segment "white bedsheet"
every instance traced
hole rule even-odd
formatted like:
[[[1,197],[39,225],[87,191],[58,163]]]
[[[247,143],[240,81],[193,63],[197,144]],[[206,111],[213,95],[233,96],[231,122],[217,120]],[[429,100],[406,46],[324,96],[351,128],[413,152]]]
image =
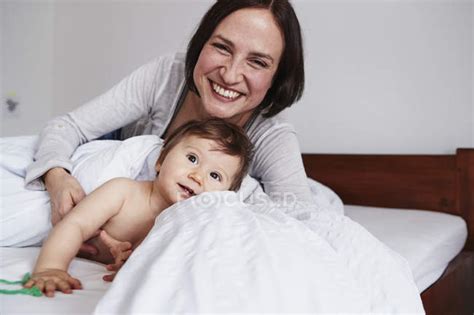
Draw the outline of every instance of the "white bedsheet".
[[[363,226],[384,243],[407,259],[413,273],[416,284],[421,292],[437,280],[444,270],[447,264],[462,247],[465,241],[467,231],[464,221],[460,217],[427,211],[345,205],[346,215]],[[96,304],[104,294],[109,284],[100,280],[105,271],[104,267],[100,264],[81,259],[75,259],[71,268],[71,272],[83,280],[84,290],[75,292],[71,296],[59,294],[54,301],[26,296],[10,296],[0,295],[0,314],[30,313],[57,314],[90,314],[94,309]],[[31,270],[38,253],[39,248],[0,248],[0,278],[15,280],[20,279],[26,270]]]
[[[407,259],[420,292],[437,280],[444,270],[447,262],[452,259],[464,242],[466,233],[466,228],[462,218],[454,216],[426,211],[399,209],[392,209],[346,205],[346,215],[363,226],[384,243]],[[100,264],[81,259],[75,259],[71,267],[71,273],[81,279],[84,285],[84,290],[75,292],[71,295],[58,294],[54,300],[37,298],[26,296],[12,296],[0,295],[0,314],[36,313],[51,314],[88,314],[92,313],[97,303],[110,285],[100,279],[105,272],[104,267]],[[40,248],[0,248],[0,278],[4,279],[19,280],[24,273],[32,268]],[[438,266],[427,268],[432,262],[437,262]],[[10,285],[0,287],[11,289]],[[405,234],[401,234],[399,230],[403,230]]]
[[[461,217],[443,213],[428,211],[372,207],[345,205],[345,211],[346,215],[363,226],[378,239],[407,259],[420,292],[424,291],[442,275],[448,264],[462,249],[467,238],[467,230],[466,223]]]
[[[72,263],[70,269],[71,274],[81,279],[84,289],[74,291],[69,295],[57,293],[54,299],[50,299],[45,297],[35,297],[24,295],[0,295],[0,314],[4,315],[13,314],[49,314],[53,315],[78,314],[91,314],[95,306],[110,285],[111,284],[101,280],[106,271],[103,265],[83,259],[75,258]],[[31,271],[41,248],[30,247],[28,248],[0,248],[0,278],[17,281],[20,280],[25,273]],[[0,288],[10,290],[21,288],[17,285],[0,285]]]
[[[136,250],[96,309],[96,313],[179,312],[363,312],[422,313],[422,305],[407,262],[399,255],[379,241],[358,224],[334,210],[340,205],[335,197],[318,200],[312,205],[274,205],[269,201],[255,204],[243,203],[244,198],[233,192],[221,192],[197,196],[167,209],[159,216],[153,229],[143,243]],[[140,168],[130,153],[146,156],[143,151],[114,148],[111,156],[116,163],[107,163],[105,168],[92,166],[102,174],[94,174],[96,180],[115,177],[112,165],[118,165],[118,177],[139,172]],[[31,297],[2,297],[2,304],[8,304],[9,310],[17,310],[15,303],[23,303],[20,308],[35,312],[45,303],[50,307],[50,302]],[[31,157],[31,148],[23,155],[19,147],[19,155],[2,157],[3,174],[21,176],[23,169],[7,161],[21,159],[24,166]],[[21,265],[24,270],[10,273],[11,263],[5,269],[5,278],[20,278],[24,272],[31,270],[34,258],[30,257],[27,265]],[[100,267],[95,274],[98,290],[92,290],[95,299],[103,293]],[[248,186],[241,193],[260,194],[261,187],[249,179]],[[73,307],[73,311],[90,313],[90,308]],[[321,197],[329,192],[324,189],[320,189]],[[82,294],[91,294],[85,283],[86,290]],[[74,295],[63,298],[71,299]]]

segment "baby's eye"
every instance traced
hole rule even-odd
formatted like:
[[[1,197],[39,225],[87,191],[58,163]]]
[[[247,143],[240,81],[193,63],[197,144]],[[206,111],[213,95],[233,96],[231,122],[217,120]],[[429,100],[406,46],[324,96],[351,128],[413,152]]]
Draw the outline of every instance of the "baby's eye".
[[[215,172],[211,172],[210,174],[211,178],[212,178],[220,182],[222,179],[221,175],[219,173]]]
[[[187,157],[190,162],[194,164],[196,164],[198,159],[197,158],[194,154],[187,154]]]

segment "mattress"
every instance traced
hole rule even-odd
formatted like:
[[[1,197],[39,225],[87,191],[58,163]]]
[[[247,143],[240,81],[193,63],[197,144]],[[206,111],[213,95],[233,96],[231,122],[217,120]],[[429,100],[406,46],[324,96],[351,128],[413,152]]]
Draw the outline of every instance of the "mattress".
[[[467,236],[467,230],[466,223],[461,217],[443,213],[428,211],[385,208],[345,205],[345,215],[363,226],[382,242],[405,258],[410,265],[418,290],[422,292],[437,280],[442,274],[451,260],[463,249]]]
[[[77,258],[71,263],[70,270],[71,273],[81,280],[84,290],[76,290],[71,294],[65,294],[57,293],[54,298],[35,297],[24,295],[0,295],[0,314],[4,315],[11,314],[91,314],[99,300],[111,284],[102,280],[102,277],[106,272],[104,265],[83,259]],[[22,248],[6,248],[0,248],[0,278],[10,280],[20,280],[26,271],[32,270],[40,249],[36,247]],[[5,289],[19,289],[20,285],[5,285],[1,284],[0,288]]]
[[[377,208],[345,205],[345,211],[346,215],[363,226],[382,242],[405,258],[406,258],[413,272],[416,284],[421,292],[437,280],[441,275],[451,259],[457,255],[463,247],[467,234],[466,226],[462,218],[446,214],[426,211]],[[16,314],[21,313],[35,314],[39,313],[50,314],[90,314],[98,302],[110,285],[102,280],[102,276],[107,272],[102,264],[77,258],[71,263],[70,272],[82,281],[84,289],[75,291],[69,295],[57,293],[54,299],[42,298],[20,295],[11,296],[7,295],[0,295],[0,314]],[[32,269],[40,248],[0,248],[0,279],[19,280],[25,272]],[[0,285],[0,287],[10,289],[19,287]]]

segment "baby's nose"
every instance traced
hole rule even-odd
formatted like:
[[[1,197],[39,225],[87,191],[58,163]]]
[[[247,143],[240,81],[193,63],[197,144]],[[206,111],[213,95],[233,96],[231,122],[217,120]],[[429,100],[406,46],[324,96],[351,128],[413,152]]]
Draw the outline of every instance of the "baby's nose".
[[[197,184],[201,186],[203,181],[203,179],[201,175],[198,171],[192,171],[194,172],[190,172],[189,177],[191,179],[197,183]]]

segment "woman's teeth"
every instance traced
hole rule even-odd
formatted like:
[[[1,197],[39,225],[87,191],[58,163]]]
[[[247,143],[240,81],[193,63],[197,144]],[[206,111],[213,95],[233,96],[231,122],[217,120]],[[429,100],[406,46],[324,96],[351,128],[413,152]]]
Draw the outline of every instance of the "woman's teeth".
[[[241,95],[240,93],[233,91],[227,90],[223,88],[215,83],[212,83],[212,87],[215,92],[221,96],[222,96],[231,100],[235,99],[236,98]]]

